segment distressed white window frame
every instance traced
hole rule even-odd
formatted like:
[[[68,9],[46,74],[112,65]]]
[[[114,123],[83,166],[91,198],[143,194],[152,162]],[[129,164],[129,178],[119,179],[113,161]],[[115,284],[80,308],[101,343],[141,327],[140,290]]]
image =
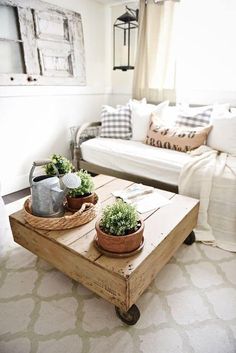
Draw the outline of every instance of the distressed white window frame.
[[[18,73],[4,74],[0,73],[0,85],[8,85],[12,86],[21,85],[31,86],[48,85],[77,85],[82,86],[86,85],[85,68],[85,58],[82,23],[80,14],[64,9],[54,5],[42,2],[39,0],[0,0],[0,5],[12,6],[17,8],[21,40],[23,44],[23,57],[26,73]],[[51,16],[59,22],[63,19],[63,27],[65,30],[65,36],[45,34],[40,32],[39,19],[41,15],[46,18]],[[57,70],[58,62],[66,65],[65,58],[68,60],[68,67],[63,70]],[[52,63],[55,62],[55,66],[49,69],[45,67],[45,59]],[[55,56],[63,53],[64,57],[59,58]],[[8,41],[10,39],[1,37],[0,40],[4,40]]]

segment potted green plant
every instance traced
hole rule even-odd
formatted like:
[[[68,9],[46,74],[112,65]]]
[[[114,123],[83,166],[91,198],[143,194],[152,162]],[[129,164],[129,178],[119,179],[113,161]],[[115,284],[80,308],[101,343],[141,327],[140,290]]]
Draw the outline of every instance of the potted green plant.
[[[59,154],[53,154],[51,157],[52,162],[50,163],[45,165],[44,168],[47,175],[51,176],[55,176],[56,174],[56,172],[53,166],[54,164],[57,169],[59,173],[59,175],[63,175],[74,170],[74,168],[71,162],[66,158]]]
[[[70,190],[67,195],[67,204],[70,209],[76,210],[80,209],[83,203],[94,203],[95,196],[94,191],[94,184],[92,176],[85,170],[80,169],[76,174],[80,177],[81,183],[79,187],[74,189],[70,189]]]
[[[97,234],[97,244],[103,249],[110,252],[115,253],[128,253],[133,251],[139,248],[143,241],[144,222],[139,218],[138,212],[135,207],[121,200],[117,200],[114,204],[106,206],[103,210],[101,218],[96,222],[95,227]]]

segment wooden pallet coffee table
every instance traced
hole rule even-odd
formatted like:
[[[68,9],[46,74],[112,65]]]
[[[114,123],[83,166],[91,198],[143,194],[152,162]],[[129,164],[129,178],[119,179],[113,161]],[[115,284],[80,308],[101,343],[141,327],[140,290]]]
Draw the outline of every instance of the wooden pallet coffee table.
[[[191,244],[194,240],[194,235],[192,231],[196,224],[199,205],[199,200],[160,190],[159,194],[171,199],[171,203],[159,209],[141,215],[145,222],[144,239],[145,243],[141,252],[131,257],[123,258],[111,258],[100,253],[94,245],[95,231],[94,227],[96,219],[84,225],[74,229],[58,231],[46,231],[34,228],[25,222],[22,209],[10,216],[10,222],[15,242],[47,261],[73,279],[79,282],[111,303],[115,305],[118,316],[128,324],[136,323],[140,315],[139,311],[135,303],[152,281],[163,266],[167,263],[178,248],[184,242]],[[132,182],[103,175],[94,177],[96,192],[103,207],[115,201],[110,192],[120,189],[126,188],[133,184]]]

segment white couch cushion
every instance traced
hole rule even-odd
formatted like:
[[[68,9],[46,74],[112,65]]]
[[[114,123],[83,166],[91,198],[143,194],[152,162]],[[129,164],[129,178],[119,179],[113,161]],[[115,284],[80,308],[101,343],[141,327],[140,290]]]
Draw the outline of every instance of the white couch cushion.
[[[211,121],[217,118],[219,118],[223,117],[223,116],[228,114],[230,111],[230,104],[228,103],[220,104],[216,103],[213,105],[213,109],[211,117]]]
[[[153,147],[137,141],[116,139],[95,138],[82,143],[81,148],[83,160],[107,168],[122,172],[128,173],[176,185],[178,185],[178,179],[182,166],[189,160],[190,156],[186,153]]]
[[[236,114],[234,113],[228,113],[223,116],[212,120],[212,129],[208,137],[207,141],[207,145],[212,148],[219,151],[228,153],[234,156],[236,156]]]
[[[133,103],[131,106],[132,111],[131,115],[132,131],[132,140],[137,141],[144,141],[148,130],[149,122],[151,113],[154,112],[158,113],[161,115],[164,109],[169,105],[169,101],[165,101],[157,105],[141,103]]]

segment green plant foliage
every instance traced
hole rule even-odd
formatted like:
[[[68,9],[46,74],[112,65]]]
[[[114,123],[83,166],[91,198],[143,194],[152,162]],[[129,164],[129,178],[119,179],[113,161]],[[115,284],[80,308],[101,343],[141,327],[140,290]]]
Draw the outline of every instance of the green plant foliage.
[[[53,167],[54,164],[58,170],[59,174],[65,174],[74,170],[74,168],[72,164],[69,160],[62,156],[58,154],[53,154],[51,157],[52,163],[50,163],[44,166],[45,171],[47,175],[54,176],[56,175],[56,173]]]
[[[81,180],[81,184],[79,188],[71,189],[69,192],[69,196],[73,197],[77,197],[89,194],[93,192],[94,190],[94,184],[93,179],[89,173],[85,170],[80,169],[77,173]]]
[[[106,206],[103,211],[101,220],[100,225],[103,231],[108,234],[120,236],[127,235],[132,231],[136,231],[138,229],[138,225],[139,217],[137,211],[135,207],[122,201],[123,200],[117,200],[114,204]]]

